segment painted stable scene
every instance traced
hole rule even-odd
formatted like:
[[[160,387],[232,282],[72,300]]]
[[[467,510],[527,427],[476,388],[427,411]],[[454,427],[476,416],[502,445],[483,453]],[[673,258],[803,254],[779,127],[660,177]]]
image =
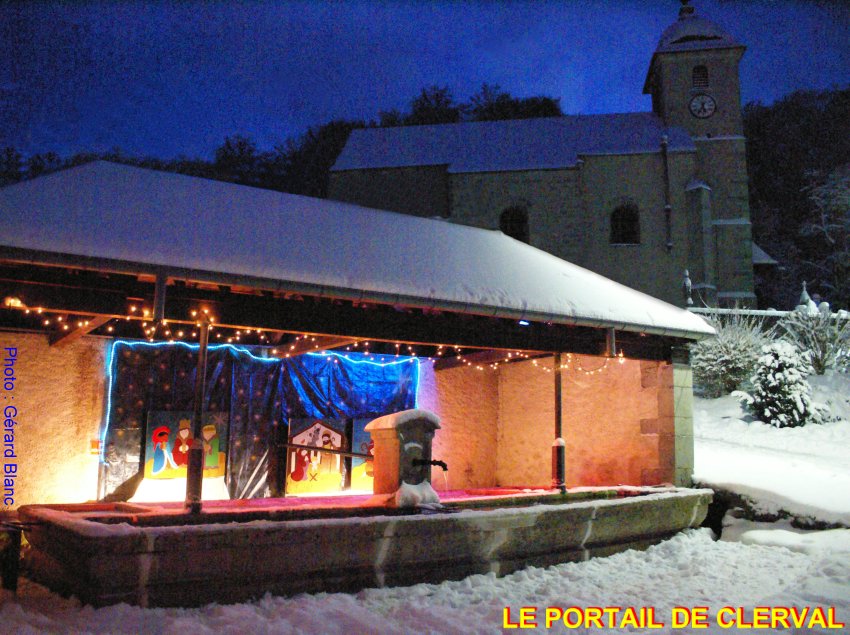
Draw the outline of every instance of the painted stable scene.
[[[703,521],[712,492],[689,488],[693,462],[691,374],[686,345],[714,333],[701,318],[494,231],[334,202],[97,161],[0,189],[1,346],[15,391],[17,479],[6,489],[27,544],[23,565],[27,576],[94,605],[127,602],[144,606],[185,606],[307,591],[344,590],[460,578],[473,573],[505,574],[525,566],[570,561],[652,544]]]

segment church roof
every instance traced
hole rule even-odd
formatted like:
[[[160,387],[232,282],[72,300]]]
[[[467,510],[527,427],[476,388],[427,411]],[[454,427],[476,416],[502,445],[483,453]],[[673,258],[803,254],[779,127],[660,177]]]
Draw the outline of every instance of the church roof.
[[[695,151],[695,145],[685,129],[665,126],[660,118],[652,113],[625,113],[621,114],[575,115],[558,117],[449,124],[360,129],[354,130],[332,169],[336,171],[362,169],[446,165],[449,173],[457,173],[565,168],[575,166],[582,155],[651,153],[659,151],[662,137],[667,134],[670,151]]]
[[[663,32],[653,55],[647,74],[644,86],[643,93],[648,94],[652,92],[653,76],[659,54],[714,49],[745,49],[744,45],[740,43],[721,27],[715,23],[696,14],[694,8],[684,1],[677,21],[672,24]]]
[[[737,41],[719,25],[692,12],[682,11],[678,20],[672,24],[663,32],[656,49],[655,53],[724,48],[743,48],[742,44]]]
[[[495,231],[222,182],[98,161],[0,189],[0,259],[74,266],[127,273],[160,272],[167,276],[226,284],[233,280],[260,288],[327,297],[440,309],[454,312],[627,330],[699,339],[714,331],[696,316]]]

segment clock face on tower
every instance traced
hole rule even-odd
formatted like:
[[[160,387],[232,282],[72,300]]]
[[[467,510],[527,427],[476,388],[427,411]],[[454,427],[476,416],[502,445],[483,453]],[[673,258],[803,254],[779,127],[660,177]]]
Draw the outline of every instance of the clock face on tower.
[[[689,110],[692,115],[698,118],[707,118],[712,116],[716,110],[716,102],[712,97],[706,94],[697,94],[689,101]]]

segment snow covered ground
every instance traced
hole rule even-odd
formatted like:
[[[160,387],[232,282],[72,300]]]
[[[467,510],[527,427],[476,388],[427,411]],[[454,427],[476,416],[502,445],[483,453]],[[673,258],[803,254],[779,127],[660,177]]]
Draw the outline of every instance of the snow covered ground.
[[[290,598],[266,597],[254,603],[198,609],[143,609],[121,605],[96,610],[56,596],[24,580],[18,599],[5,592],[0,597],[0,631],[7,633],[341,633],[503,633],[508,608],[508,624],[519,624],[521,607],[527,607],[527,623],[536,622],[531,632],[727,633],[732,632],[850,633],[850,529],[801,532],[787,522],[755,523],[727,517],[722,540],[714,541],[709,529],[690,530],[644,552],[630,551],[605,558],[541,569],[530,568],[502,578],[480,575],[438,585],[424,584],[403,588],[369,589],[356,594],[317,594]],[[695,400],[696,478],[752,497],[764,510],[783,510],[821,520],[850,524],[850,377],[820,380],[816,393],[821,401],[832,400],[832,410],[844,420],[817,427],[778,430],[758,423],[746,423],[735,399]],[[546,625],[546,610],[553,616],[563,610],[571,624],[591,613],[587,607],[617,607],[586,628],[568,628],[561,619]],[[685,609],[704,614],[707,628],[695,629],[675,626],[673,615],[684,616]],[[628,618],[630,606],[638,617],[652,607],[654,622],[665,626],[650,628]],[[770,618],[780,618],[773,628],[745,628],[745,624],[770,624]],[[794,615],[803,621],[801,628],[793,627]],[[611,618],[616,628],[606,627]]]
[[[797,428],[778,429],[757,421],[747,422],[736,398],[728,396],[712,400],[695,399],[695,480],[708,486],[731,490],[754,499],[759,509],[769,513],[784,510],[794,515],[831,523],[839,523],[850,527],[850,376],[834,375],[810,378],[815,399],[830,406],[830,411],[838,420],[822,425],[813,425]]]

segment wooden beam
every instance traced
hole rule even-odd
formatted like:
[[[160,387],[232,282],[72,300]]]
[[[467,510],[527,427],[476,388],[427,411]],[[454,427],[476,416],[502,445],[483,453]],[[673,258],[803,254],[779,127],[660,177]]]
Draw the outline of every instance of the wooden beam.
[[[49,338],[49,346],[62,347],[80,338],[103,325],[112,318],[109,316],[100,315],[91,317],[85,320],[83,326],[71,329],[62,332],[51,334]]]
[[[265,294],[239,292],[234,286],[228,294],[211,285],[201,288],[169,278],[164,310],[165,317],[171,325],[195,324],[190,312],[206,305],[215,317],[215,330],[258,329],[275,332],[319,334],[339,338],[336,342],[367,340],[422,345],[438,345],[507,351],[546,352],[568,352],[593,355],[604,354],[606,329],[597,327],[534,322],[523,326],[516,320],[459,313],[445,310],[435,314],[375,303],[364,306],[346,301],[292,294],[287,296],[269,289]],[[25,266],[0,263],[0,293],[20,298],[31,309],[43,307],[44,312],[86,316],[105,316],[131,320],[122,325],[122,334],[129,337],[141,337],[125,328],[149,317],[130,312],[131,298],[144,299],[136,305],[150,309],[154,306],[155,286],[152,279],[140,280],[134,276],[62,269],[58,267]],[[629,358],[669,360],[671,347],[685,343],[681,338],[617,331],[618,347]],[[1,325],[13,326],[18,321],[5,319]]]

